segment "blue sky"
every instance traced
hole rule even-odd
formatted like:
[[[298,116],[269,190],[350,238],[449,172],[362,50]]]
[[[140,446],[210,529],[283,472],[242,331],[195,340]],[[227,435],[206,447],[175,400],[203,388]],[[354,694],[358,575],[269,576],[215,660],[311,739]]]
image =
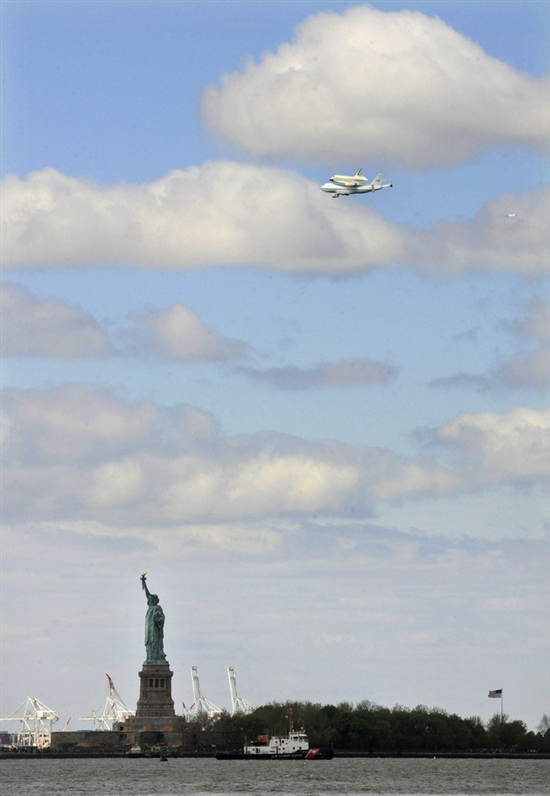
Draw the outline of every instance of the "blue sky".
[[[198,665],[208,699],[228,707],[225,666],[235,666],[242,695],[254,705],[285,698],[435,706],[488,719],[495,708],[486,691],[503,687],[507,712],[534,727],[550,709],[548,614],[548,95],[549,7],[547,2],[349,3],[281,2],[17,2],[2,2],[2,203],[2,361],[4,648],[4,716],[32,693],[66,718],[86,714],[102,700],[106,670],[129,705],[136,704],[144,608],[138,578],[145,569],[168,617],[166,645],[178,701],[190,702],[190,665]],[[361,167],[369,177],[382,170],[395,186],[376,194],[332,200],[318,188],[332,175]]]

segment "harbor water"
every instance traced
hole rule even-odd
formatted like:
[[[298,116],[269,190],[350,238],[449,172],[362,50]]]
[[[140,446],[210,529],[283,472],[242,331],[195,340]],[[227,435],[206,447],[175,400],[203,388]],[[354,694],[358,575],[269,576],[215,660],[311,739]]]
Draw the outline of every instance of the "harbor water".
[[[358,796],[362,794],[396,794],[420,796],[424,794],[447,794],[457,796],[477,794],[547,796],[550,791],[550,759],[419,759],[343,758],[330,761],[217,761],[213,759],[179,758],[161,762],[158,758],[62,759],[21,759],[0,760],[0,779],[2,796],[208,796],[243,796],[248,794],[255,796]]]

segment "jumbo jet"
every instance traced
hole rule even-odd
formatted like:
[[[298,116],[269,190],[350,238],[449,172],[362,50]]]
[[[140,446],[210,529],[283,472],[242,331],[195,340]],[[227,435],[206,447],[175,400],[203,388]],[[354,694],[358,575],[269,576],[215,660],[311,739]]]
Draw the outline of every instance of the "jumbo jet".
[[[378,174],[373,181],[369,183],[367,178],[362,175],[362,168],[359,168],[355,174],[351,176],[341,175],[335,175],[326,183],[321,186],[321,190],[332,194],[332,198],[338,198],[342,195],[359,194],[371,192],[387,187],[393,187],[393,182],[382,183],[382,174]]]

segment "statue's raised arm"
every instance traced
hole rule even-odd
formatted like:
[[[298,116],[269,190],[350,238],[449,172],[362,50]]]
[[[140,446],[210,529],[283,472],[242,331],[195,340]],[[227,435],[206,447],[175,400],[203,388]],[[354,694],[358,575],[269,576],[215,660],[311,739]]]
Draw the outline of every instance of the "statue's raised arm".
[[[142,588],[145,592],[148,600],[151,595],[148,589],[146,582],[146,576],[147,574],[148,573],[144,572],[141,574],[141,578]]]
[[[167,662],[163,647],[163,641],[165,617],[162,609],[159,603],[158,595],[149,592],[146,582],[146,574],[144,571],[141,576],[142,587],[146,594],[148,607],[145,619],[145,636],[146,658],[145,664],[167,665]]]

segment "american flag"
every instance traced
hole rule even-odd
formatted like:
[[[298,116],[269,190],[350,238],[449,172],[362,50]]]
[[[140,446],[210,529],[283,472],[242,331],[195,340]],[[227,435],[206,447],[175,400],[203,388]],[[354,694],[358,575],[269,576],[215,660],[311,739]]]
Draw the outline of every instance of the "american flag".
[[[497,689],[499,690],[493,690],[489,691],[488,696],[490,698],[502,698],[502,689]]]

